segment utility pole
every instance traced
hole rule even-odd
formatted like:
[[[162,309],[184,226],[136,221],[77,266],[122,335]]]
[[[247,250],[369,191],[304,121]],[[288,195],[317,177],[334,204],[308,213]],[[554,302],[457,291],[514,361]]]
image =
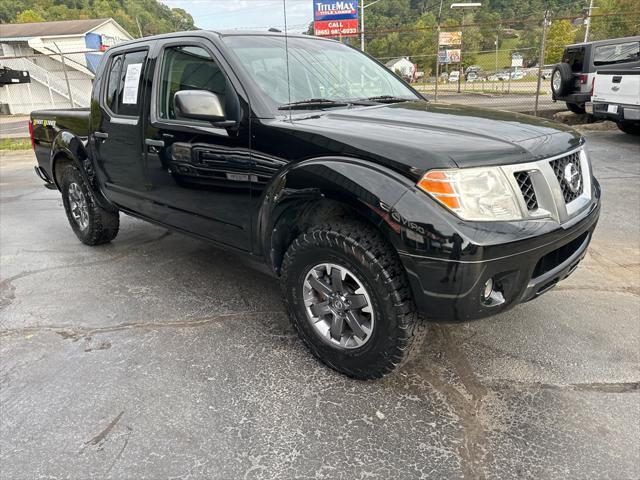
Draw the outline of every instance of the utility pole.
[[[440,0],[439,10],[438,14],[437,23],[437,29],[436,52],[436,65],[435,86],[434,101],[438,102],[437,101],[438,97],[438,92],[439,74],[440,76],[439,67],[439,61],[440,35],[441,25],[440,27],[443,1],[444,0]]]
[[[495,72],[497,75],[498,67],[498,54],[499,38],[498,34],[496,34],[496,38],[494,43],[495,47]]]
[[[584,40],[585,44],[588,40],[591,20],[591,14],[594,7],[593,6],[593,0],[590,0],[589,8],[588,8],[586,24]]]
[[[463,37],[463,31],[465,14],[465,9],[478,8],[482,6],[482,2],[453,2],[450,7],[452,9],[462,9],[462,16],[460,29],[461,33],[460,47],[460,51],[459,68],[458,87],[457,92],[460,93],[461,89],[461,78],[463,72],[462,64]]]
[[[365,19],[364,10],[369,7],[377,3],[382,0],[376,0],[366,5],[364,4],[364,0],[360,0],[360,31],[361,51],[365,52]]]
[[[537,86],[536,91],[534,111],[534,115],[537,116],[538,114],[539,94],[540,96],[541,82],[542,70],[544,62],[546,45],[547,30],[550,22],[548,18],[549,14],[549,10],[547,9],[544,14],[543,25],[542,38],[539,57],[539,62],[537,77]]]
[[[463,30],[464,26],[465,11],[463,8],[462,12],[462,16],[460,30],[461,34],[460,39],[460,47],[459,66],[458,70],[459,70],[457,90],[457,93],[461,93],[461,81],[464,70],[463,69],[462,58],[463,44],[464,40],[463,38],[464,34]]]
[[[139,38],[142,38],[143,36],[140,24],[137,15],[135,18],[136,22],[139,32]]]
[[[364,52],[365,50],[365,41],[364,30],[365,26],[364,5],[364,0],[360,0],[360,12],[361,22],[360,33],[361,51]]]

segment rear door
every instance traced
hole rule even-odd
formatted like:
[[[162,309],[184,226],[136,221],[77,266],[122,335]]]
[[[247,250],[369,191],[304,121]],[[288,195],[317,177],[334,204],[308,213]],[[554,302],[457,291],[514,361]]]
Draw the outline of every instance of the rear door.
[[[116,53],[109,58],[98,102],[93,108],[98,108],[100,112],[92,111],[92,141],[96,168],[110,199],[119,205],[143,214],[146,208],[145,193],[147,186],[146,174],[143,163],[142,116],[144,109],[145,90],[144,77],[147,66],[148,47],[137,48]]]
[[[159,43],[154,54],[156,66],[149,119],[144,137],[147,174],[149,181],[149,197],[152,201],[155,218],[165,223],[200,235],[238,249],[248,251],[251,246],[251,208],[250,195],[252,162],[250,153],[249,114],[248,103],[237,80],[232,82],[230,70],[212,43],[201,37],[184,37]],[[181,90],[207,90],[218,95],[225,110],[227,120],[236,122],[232,127],[215,126],[211,122],[182,118],[174,111],[174,94]]]

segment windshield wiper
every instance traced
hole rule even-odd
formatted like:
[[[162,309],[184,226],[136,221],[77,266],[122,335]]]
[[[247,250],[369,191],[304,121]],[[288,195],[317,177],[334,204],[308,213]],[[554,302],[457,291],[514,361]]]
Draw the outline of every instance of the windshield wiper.
[[[363,100],[365,100],[372,101],[382,103],[394,103],[405,102],[409,101],[408,99],[389,95],[379,95],[381,96],[377,96],[369,97]]]
[[[311,99],[293,102],[281,105],[278,109],[280,110],[295,109],[305,108],[326,107],[343,107],[351,105],[349,102],[332,100],[328,99],[318,98],[313,98]]]

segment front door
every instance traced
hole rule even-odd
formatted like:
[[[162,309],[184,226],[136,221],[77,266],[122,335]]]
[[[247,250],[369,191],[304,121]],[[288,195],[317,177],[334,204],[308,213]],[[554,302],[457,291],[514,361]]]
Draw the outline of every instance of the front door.
[[[248,110],[214,55],[213,50],[204,40],[194,38],[160,45],[158,55],[149,126],[145,135],[147,161],[146,166],[150,184],[149,198],[158,206],[156,217],[160,221],[242,250],[250,250],[250,197],[251,167]],[[208,90],[218,95],[225,110],[226,117],[233,126],[215,126],[211,122],[182,118],[174,109],[174,94],[182,90]]]
[[[135,51],[127,51],[112,55],[105,70],[106,82],[102,90],[99,103],[100,115],[92,115],[93,144],[96,162],[96,169],[109,196],[116,204],[144,214],[146,203],[144,199],[147,181],[143,163],[142,120],[144,97],[144,77],[147,64],[148,49],[140,49]]]

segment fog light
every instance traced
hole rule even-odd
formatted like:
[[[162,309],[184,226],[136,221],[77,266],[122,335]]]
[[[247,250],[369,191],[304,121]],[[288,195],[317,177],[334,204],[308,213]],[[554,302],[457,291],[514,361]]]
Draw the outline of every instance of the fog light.
[[[483,294],[483,300],[486,300],[490,298],[492,291],[493,293],[494,283],[492,278],[490,278],[485,284]]]

